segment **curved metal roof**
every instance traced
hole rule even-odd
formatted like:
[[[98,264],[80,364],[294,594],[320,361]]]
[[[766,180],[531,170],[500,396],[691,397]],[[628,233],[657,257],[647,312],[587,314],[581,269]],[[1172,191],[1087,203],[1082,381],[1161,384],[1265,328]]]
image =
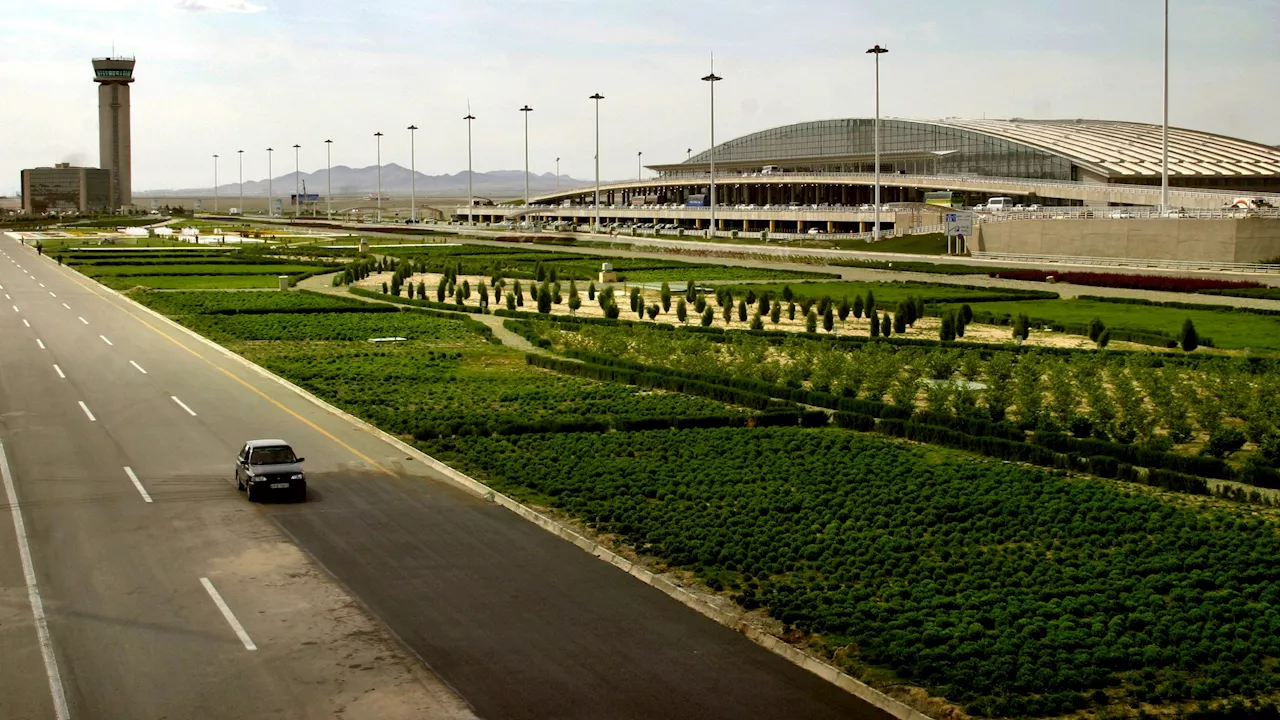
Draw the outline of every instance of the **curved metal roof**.
[[[953,128],[1023,145],[1064,158],[1083,168],[1113,178],[1160,175],[1162,160],[1162,128],[1158,125],[1132,122],[1078,119],[1068,120],[964,120],[960,119],[922,120],[882,118],[882,127],[887,122],[917,124]],[[1169,131],[1170,174],[1180,176],[1218,176],[1227,177],[1280,176],[1280,148],[1211,133],[1171,127]],[[817,155],[841,154],[842,142],[834,136],[867,127],[873,120],[859,119],[813,121],[775,128],[740,137],[717,146],[717,161],[724,152],[728,159],[739,153],[754,155],[748,148],[784,131],[808,131],[832,136],[832,142],[823,142]],[[709,153],[704,151],[687,162],[705,163]],[[922,146],[921,151],[934,150]]]

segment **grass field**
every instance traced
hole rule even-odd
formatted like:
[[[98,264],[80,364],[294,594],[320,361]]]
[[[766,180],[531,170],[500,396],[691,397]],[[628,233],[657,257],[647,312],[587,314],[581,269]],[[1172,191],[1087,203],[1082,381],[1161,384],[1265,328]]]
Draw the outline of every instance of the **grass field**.
[[[878,242],[860,245],[854,249],[875,252],[898,253],[930,255],[942,255],[947,253],[947,241],[946,236],[940,233],[932,234],[910,235],[885,239]]]
[[[1130,329],[1151,330],[1177,335],[1185,319],[1191,318],[1201,336],[1211,337],[1217,347],[1231,349],[1251,348],[1280,351],[1280,317],[1266,316],[1241,312],[1184,309],[1102,302],[1076,299],[1052,300],[977,303],[971,305],[975,312],[986,311],[998,314],[1025,314],[1033,318],[1072,324],[1087,324],[1093,317],[1099,317],[1108,326]]]
[[[118,290],[125,290],[137,287],[156,289],[264,289],[277,288],[279,281],[276,275],[143,275],[139,276],[108,276],[93,278],[108,287]]]

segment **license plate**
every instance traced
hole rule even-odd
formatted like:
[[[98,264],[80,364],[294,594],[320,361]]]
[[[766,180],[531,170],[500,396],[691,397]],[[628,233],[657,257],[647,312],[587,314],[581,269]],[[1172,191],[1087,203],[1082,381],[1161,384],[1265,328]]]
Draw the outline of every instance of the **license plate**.
[[[274,489],[288,488],[290,483],[273,483],[269,486]]]

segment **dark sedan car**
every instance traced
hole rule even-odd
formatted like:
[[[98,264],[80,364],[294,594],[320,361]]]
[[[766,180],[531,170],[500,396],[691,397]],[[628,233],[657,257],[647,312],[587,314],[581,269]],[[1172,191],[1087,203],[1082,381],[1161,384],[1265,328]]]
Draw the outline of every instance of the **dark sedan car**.
[[[301,501],[306,501],[306,480],[301,464],[305,458],[297,457],[288,443],[278,439],[261,439],[248,441],[238,454],[236,465],[237,488],[246,492],[249,501],[256,502],[272,497]]]

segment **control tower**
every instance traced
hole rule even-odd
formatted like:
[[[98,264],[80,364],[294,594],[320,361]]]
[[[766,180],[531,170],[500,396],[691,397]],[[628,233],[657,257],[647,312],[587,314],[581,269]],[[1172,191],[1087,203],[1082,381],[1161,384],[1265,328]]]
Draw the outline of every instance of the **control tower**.
[[[131,176],[130,85],[133,81],[134,58],[117,57],[93,58],[94,79],[99,85],[99,119],[100,167],[111,172],[111,205],[112,209],[132,205]]]

